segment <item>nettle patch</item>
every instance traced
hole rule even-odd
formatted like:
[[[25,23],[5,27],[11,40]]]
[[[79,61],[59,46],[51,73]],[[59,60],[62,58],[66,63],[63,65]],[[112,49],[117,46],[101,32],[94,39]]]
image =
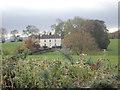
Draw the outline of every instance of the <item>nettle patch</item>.
[[[104,59],[100,58],[96,63],[91,62],[90,60],[86,60],[85,58],[80,58],[77,62],[71,63],[68,61],[69,62],[64,62],[61,60],[53,60],[43,59],[45,60],[37,59],[28,59],[24,60],[20,59],[16,61],[17,60],[12,60],[7,58],[3,60],[3,64],[2,83],[2,87],[5,88],[78,88],[93,87],[97,88],[99,87],[108,88],[117,87],[117,81],[118,77],[117,72],[117,65],[112,65],[110,64],[108,59]]]

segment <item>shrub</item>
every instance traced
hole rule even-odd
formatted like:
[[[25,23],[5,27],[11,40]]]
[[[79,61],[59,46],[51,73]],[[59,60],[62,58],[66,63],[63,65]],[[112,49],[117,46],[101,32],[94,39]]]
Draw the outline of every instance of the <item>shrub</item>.
[[[106,65],[105,61],[102,66],[100,66],[98,70],[92,70],[90,65],[89,64],[85,64],[86,60],[81,60],[76,62],[78,63],[74,63],[64,62],[58,59],[51,60],[47,59],[28,59],[24,60],[21,58],[17,58],[16,60],[17,54],[16,57],[15,57],[11,59],[9,58],[3,59],[3,77],[7,77],[5,83],[1,84],[3,85],[3,88],[10,87],[17,89],[15,88],[78,88],[90,87],[95,88],[101,87],[99,88],[109,88],[116,87],[117,81],[113,76],[115,76],[118,74],[116,73],[112,73],[114,72],[116,68],[113,68],[113,66]],[[5,84],[9,82],[13,84]],[[27,50],[25,52],[27,55]],[[108,67],[112,67],[112,69],[110,68]],[[107,81],[109,82],[104,82]],[[93,64],[95,64],[94,62]]]
[[[104,81],[98,82],[97,81],[95,82],[91,85],[91,88],[114,88],[116,86],[114,84],[107,81]]]
[[[19,47],[18,48],[18,53],[22,53],[25,49],[28,49],[32,52],[30,53],[34,53],[34,52],[39,50],[40,46],[39,42],[38,44],[38,39],[37,41],[33,40],[30,38],[26,40],[25,40],[23,45]]]
[[[91,56],[85,63],[85,64],[92,65],[93,63],[92,59],[91,61]]]
[[[17,49],[17,53],[22,53],[26,48],[27,50],[27,46],[25,45],[21,45],[23,46],[19,46]]]
[[[39,49],[40,48],[40,44],[38,43],[33,43],[33,47],[36,47],[34,48]]]
[[[73,64],[75,60],[74,59],[72,56],[72,52],[69,52],[71,51],[67,48],[63,47],[63,49],[61,50],[59,50],[60,55],[61,55],[67,59]]]
[[[52,48],[60,48],[61,50],[62,46],[52,46]]]

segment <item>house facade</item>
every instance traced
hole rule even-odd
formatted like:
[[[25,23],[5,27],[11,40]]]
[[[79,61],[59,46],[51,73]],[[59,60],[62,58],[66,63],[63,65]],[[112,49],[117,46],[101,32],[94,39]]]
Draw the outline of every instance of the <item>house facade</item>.
[[[53,35],[42,35],[40,39],[40,45],[41,47],[46,46],[50,48],[55,47],[61,46],[61,36]]]

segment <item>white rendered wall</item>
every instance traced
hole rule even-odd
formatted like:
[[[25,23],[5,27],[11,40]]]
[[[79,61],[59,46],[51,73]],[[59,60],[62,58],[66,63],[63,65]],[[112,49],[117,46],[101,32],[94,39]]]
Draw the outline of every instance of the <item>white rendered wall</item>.
[[[43,45],[44,47],[46,43],[46,46],[49,46],[47,47],[52,48],[53,45],[54,47],[56,43],[56,46],[61,46],[61,39],[44,39],[40,39],[40,44],[41,48]],[[44,41],[46,40],[46,42]],[[51,42],[49,41],[51,40]]]

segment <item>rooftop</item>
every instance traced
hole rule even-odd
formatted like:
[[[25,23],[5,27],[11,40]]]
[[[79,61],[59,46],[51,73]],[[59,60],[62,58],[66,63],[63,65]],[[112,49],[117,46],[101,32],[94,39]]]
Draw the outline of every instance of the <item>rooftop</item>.
[[[54,35],[42,35],[40,39],[53,39],[58,38],[62,38],[62,36]]]

